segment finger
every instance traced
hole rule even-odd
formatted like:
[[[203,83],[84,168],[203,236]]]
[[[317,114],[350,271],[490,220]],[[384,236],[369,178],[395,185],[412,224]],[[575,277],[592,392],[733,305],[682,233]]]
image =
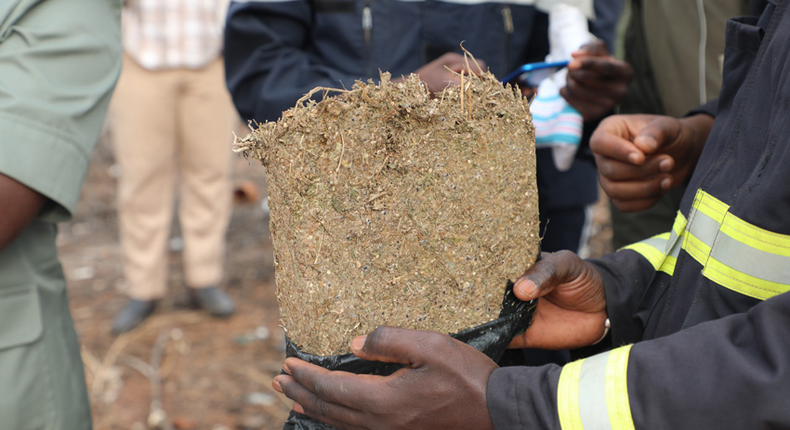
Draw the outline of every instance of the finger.
[[[659,156],[655,157],[649,157],[645,163],[640,165],[608,158],[600,157],[596,159],[599,175],[611,181],[641,180],[671,171],[674,166],[674,160],[669,156]]]
[[[444,66],[448,69],[453,72],[458,73],[465,72],[463,73],[468,74],[468,72],[466,69],[466,64],[461,60],[457,61],[453,61],[449,63],[445,63]]]
[[[573,349],[591,344],[601,337],[603,333],[606,311],[602,309],[598,311],[585,312],[575,311],[567,311],[544,297],[538,300],[538,305],[533,317],[532,323],[526,332],[512,340],[509,347],[532,347],[552,350],[561,349]]]
[[[294,378],[289,375],[280,375],[275,378],[275,384],[280,387],[280,391],[288,397],[296,402],[294,406],[294,411],[307,415],[322,422],[329,424],[339,429],[344,429],[363,428],[358,424],[362,422],[362,416],[360,412],[340,405],[329,402],[321,398],[301,384]]]
[[[610,199],[613,205],[619,210],[625,213],[629,213],[642,211],[648,209],[654,205],[654,204],[660,200],[659,196],[654,198],[649,198],[632,200],[628,200]]]
[[[607,159],[631,163],[629,164],[639,165],[643,164],[646,160],[644,153],[631,141],[625,137],[608,131],[599,126],[593,134],[590,141],[590,147],[597,161]]]
[[[482,60],[468,58],[453,53],[453,55],[447,57],[444,66],[456,73],[461,73],[462,71],[468,74],[472,73],[479,74],[487,70],[487,64]]]
[[[567,81],[566,86],[561,90],[561,94],[566,98],[570,97],[590,103],[607,104],[602,109],[611,109],[615,103],[623,99],[627,93],[628,86],[623,82],[607,82],[588,75],[579,77],[569,75]]]
[[[381,390],[382,377],[377,375],[359,375],[342,371],[331,371],[319,366],[314,365],[292,357],[285,360],[285,367],[295,382],[323,401],[345,407],[353,410],[364,409],[376,401]],[[304,403],[313,400],[302,398],[297,399],[287,394],[283,381],[287,378],[283,378],[279,380],[285,394],[305,407],[309,407],[312,403]]]
[[[680,123],[677,119],[668,117],[660,117],[648,123],[644,127],[634,138],[634,144],[639,148],[646,153],[653,153],[676,139],[680,131],[681,127]]]
[[[608,50],[604,41],[600,39],[595,40],[590,42],[583,45],[576,51],[571,54],[574,58],[588,55],[603,56],[608,56],[609,54]]]
[[[629,80],[625,78],[618,78],[609,76],[605,76],[588,69],[575,69],[569,71],[567,78],[567,83],[593,90],[598,93],[604,94],[615,93],[609,95],[610,98],[621,97],[626,93]]]
[[[582,115],[585,121],[593,121],[603,117],[614,108],[616,103],[614,100],[602,99],[598,99],[601,101],[588,101],[570,96],[563,88],[560,93],[566,101]]]
[[[466,71],[471,71],[472,73],[479,74],[484,73],[489,68],[483,60],[475,59],[469,59],[469,66]]]
[[[606,317],[604,313],[563,312],[554,304],[542,298],[533,316],[533,321],[529,329],[520,336],[513,339],[510,344],[509,348],[526,348],[533,347],[547,349],[572,349],[588,345],[600,337],[604,326],[603,321]]]
[[[666,174],[660,174],[642,180],[620,181],[612,181],[605,177],[599,176],[601,186],[609,198],[620,200],[636,200],[660,197],[668,190],[671,185],[672,179],[670,175]]]
[[[569,63],[569,72],[585,71],[598,76],[603,79],[621,81],[630,81],[633,77],[633,69],[629,64],[615,59],[611,57],[593,57],[591,56],[578,59],[574,61],[578,66],[571,68]]]
[[[419,367],[426,362],[426,357],[446,342],[454,340],[448,336],[430,331],[413,330],[394,327],[379,327],[366,337],[361,348],[355,351],[352,349],[357,356],[366,360],[404,364],[411,368]]]
[[[580,263],[581,261],[577,255],[569,251],[562,251],[554,253],[542,253],[540,259],[521,276],[516,282],[514,286],[514,292],[517,298],[523,301],[531,300],[545,295],[552,291],[556,285],[576,278],[581,272],[583,268]]]

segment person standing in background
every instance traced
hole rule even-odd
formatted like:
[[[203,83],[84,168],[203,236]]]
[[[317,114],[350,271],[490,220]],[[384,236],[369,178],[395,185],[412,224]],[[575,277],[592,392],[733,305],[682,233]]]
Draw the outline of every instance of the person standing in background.
[[[234,301],[219,286],[223,277],[225,235],[231,212],[231,159],[232,131],[238,122],[224,84],[220,0],[127,0],[125,4],[123,19],[124,66],[111,110],[117,160],[122,170],[119,181],[118,204],[120,230],[129,300],[113,322],[112,331],[117,334],[133,329],[154,311],[157,301],[165,296],[167,288],[167,248],[174,208],[175,189],[178,181],[178,214],[184,242],[183,261],[185,280],[193,303],[216,317],[228,317],[236,311]]]
[[[19,0],[0,3],[0,159],[0,388],[0,430],[91,430],[91,415],[78,339],[70,312],[64,273],[58,258],[56,245],[57,223],[69,220],[74,214],[92,151],[97,141],[110,98],[121,68],[120,4],[118,0]]]
[[[677,118],[683,117],[698,106],[713,102],[708,111],[715,113],[715,101],[722,83],[722,67],[727,19],[747,13],[750,2],[742,0],[652,0],[626,0],[621,20],[617,56],[634,67],[635,77],[628,90],[628,94],[618,107],[618,113],[665,115]],[[666,231],[672,226],[685,188],[684,184],[666,182],[654,199],[637,204],[621,202],[618,194],[612,195],[613,246],[617,249]]]
[[[314,87],[350,88],[356,80],[378,80],[380,70],[390,72],[396,80],[411,73],[418,74],[432,93],[440,92],[446,85],[459,82],[448,69],[458,73],[465,69],[461,45],[475,56],[481,66],[501,78],[525,63],[544,61],[549,51],[549,9],[556,4],[571,4],[583,11],[586,17],[592,19],[591,32],[604,40],[612,40],[615,19],[619,11],[621,0],[541,1],[520,0],[504,2],[489,1],[463,2],[438,0],[418,1],[386,0],[325,1],[277,0],[273,1],[231,1],[225,31],[227,84],[239,113],[244,120],[273,121]],[[549,147],[537,150],[537,175],[540,202],[542,247],[544,251],[578,250],[584,240],[583,231],[589,220],[587,209],[598,200],[597,174],[592,155],[584,142],[567,169],[560,171],[555,165]],[[592,119],[582,140],[586,140],[600,117]],[[606,93],[610,87],[599,82],[595,87]],[[318,92],[312,98],[319,99],[324,93]]]

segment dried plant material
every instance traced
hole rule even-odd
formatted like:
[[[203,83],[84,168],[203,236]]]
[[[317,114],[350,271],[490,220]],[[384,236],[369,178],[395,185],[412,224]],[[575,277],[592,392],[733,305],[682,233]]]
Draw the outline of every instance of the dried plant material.
[[[261,124],[246,138],[237,141],[235,150],[264,163],[269,187],[270,227],[275,252],[277,292],[284,326],[290,339],[304,352],[319,355],[333,355],[348,352],[348,341],[354,336],[368,333],[382,324],[452,333],[498,318],[507,279],[515,280],[536,258],[539,246],[537,189],[535,175],[534,134],[527,102],[516,89],[502,86],[491,74],[464,76],[463,85],[449,88],[433,99],[416,75],[394,84],[385,72],[379,84],[357,82],[354,86],[320,102],[309,101],[309,94],[278,121]]]

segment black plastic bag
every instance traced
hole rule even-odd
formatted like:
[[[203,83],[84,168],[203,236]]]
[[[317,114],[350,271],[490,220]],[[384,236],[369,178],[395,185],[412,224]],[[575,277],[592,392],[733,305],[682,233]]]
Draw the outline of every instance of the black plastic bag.
[[[524,332],[530,324],[536,301],[524,302],[517,299],[513,293],[513,283],[508,280],[503,300],[503,308],[498,319],[489,322],[451,335],[454,338],[466,343],[484,353],[496,362],[500,360],[511,340],[517,335]],[[286,337],[286,356],[299,358],[310,363],[315,364],[330,370],[340,370],[360,374],[388,375],[403,367],[403,364],[374,362],[361,359],[351,354],[347,354],[331,356],[319,356],[303,353]],[[291,411],[282,430],[337,430],[333,426],[314,420],[308,416]]]

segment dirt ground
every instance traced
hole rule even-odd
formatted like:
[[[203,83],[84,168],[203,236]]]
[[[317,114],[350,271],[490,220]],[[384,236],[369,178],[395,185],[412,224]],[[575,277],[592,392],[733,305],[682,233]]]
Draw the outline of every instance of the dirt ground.
[[[234,184],[239,188],[253,186],[247,199],[235,203],[228,235],[225,287],[236,301],[238,312],[228,320],[217,320],[189,307],[180,269],[180,240],[176,223],[171,243],[169,293],[152,317],[131,333],[116,337],[109,332],[113,317],[123,307],[125,296],[115,207],[117,168],[114,162],[112,148],[105,133],[95,151],[75,220],[60,226],[58,245],[69,284],[72,311],[80,339],[93,412],[94,428],[98,430],[168,428],[187,430],[229,430],[280,429],[291,407],[291,402],[271,389],[271,379],[279,372],[284,356],[284,343],[275,296],[273,260],[267,217],[260,203],[266,192],[262,167],[255,161],[235,160]],[[609,251],[608,213],[602,201],[595,212],[594,233],[591,249],[593,256]]]

